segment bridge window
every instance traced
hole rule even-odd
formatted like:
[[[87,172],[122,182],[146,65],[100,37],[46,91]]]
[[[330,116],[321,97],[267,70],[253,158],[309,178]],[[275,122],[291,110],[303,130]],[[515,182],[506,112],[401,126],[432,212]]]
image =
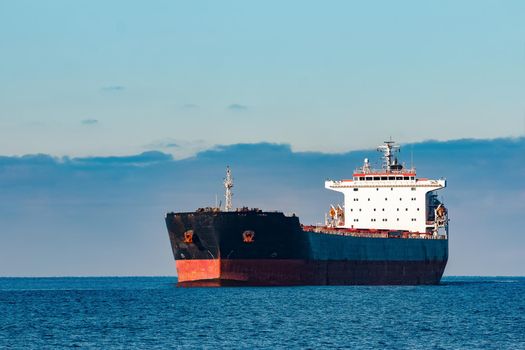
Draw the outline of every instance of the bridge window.
[[[394,180],[397,178],[393,177],[389,177],[389,180]]]
[[[380,177],[374,177],[373,179],[377,181],[380,180]]]
[[[381,180],[388,180],[388,177],[381,177]]]
[[[366,177],[366,181],[370,181],[374,179],[371,177]]]
[[[396,180],[403,180],[403,177],[396,177]]]

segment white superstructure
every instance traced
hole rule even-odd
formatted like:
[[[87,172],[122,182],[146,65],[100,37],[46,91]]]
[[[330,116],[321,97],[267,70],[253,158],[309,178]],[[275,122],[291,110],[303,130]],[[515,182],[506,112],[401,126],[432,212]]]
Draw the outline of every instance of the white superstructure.
[[[399,147],[389,140],[377,149],[383,152],[383,169],[372,169],[367,158],[362,166],[356,170],[352,179],[335,181],[329,180],[325,182],[325,188],[344,193],[344,208],[332,206],[327,217],[327,226],[352,229],[393,230],[423,233],[430,233],[437,235],[441,232],[446,235],[448,230],[447,210],[437,198],[436,191],[446,187],[446,183],[444,179],[435,180],[423,178],[417,178],[415,168],[406,169],[398,161],[396,155]]]

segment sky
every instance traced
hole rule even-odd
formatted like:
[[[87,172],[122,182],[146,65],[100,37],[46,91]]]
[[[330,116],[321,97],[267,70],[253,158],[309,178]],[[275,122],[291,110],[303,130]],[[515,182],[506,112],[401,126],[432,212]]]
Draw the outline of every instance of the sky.
[[[215,145],[261,142],[287,143],[296,151],[342,152],[371,147],[389,136],[404,143],[433,139],[517,137],[525,133],[525,2],[521,1],[248,1],[86,1],[52,0],[46,1],[0,0],[0,154],[17,155],[41,153],[63,156],[129,155],[157,149],[182,159]]]
[[[200,152],[193,157],[177,161],[163,152],[148,152],[134,156],[116,157],[59,158],[46,155],[15,157],[0,157],[0,276],[72,276],[175,275],[175,267],[164,219],[165,212],[174,211],[191,211],[199,207],[214,205],[216,195],[222,200],[224,192],[222,184],[226,163],[231,165],[235,182],[233,201],[235,207],[246,206],[297,214],[303,224],[322,223],[330,204],[343,203],[342,194],[324,189],[325,178],[344,179],[367,157],[375,164],[380,154],[373,149],[334,154],[315,152],[294,152],[288,144],[254,143],[224,146]],[[525,275],[525,239],[522,216],[525,211],[525,161],[525,137],[511,139],[436,141],[402,145],[401,161],[409,162],[412,154],[419,177],[446,178],[448,187],[438,193],[450,212],[449,260],[445,273],[449,275]]]
[[[379,144],[390,137],[412,150],[421,176],[450,178],[445,196],[452,216],[451,257],[446,274],[525,275],[521,220],[524,198],[525,76],[525,1],[454,1],[202,1],[0,0],[0,276],[101,275],[170,275],[175,272],[162,217],[169,210],[190,210],[214,203],[227,163],[235,167],[237,204],[298,213],[304,223],[321,222],[327,205],[340,199],[322,188],[326,177],[345,178]]]

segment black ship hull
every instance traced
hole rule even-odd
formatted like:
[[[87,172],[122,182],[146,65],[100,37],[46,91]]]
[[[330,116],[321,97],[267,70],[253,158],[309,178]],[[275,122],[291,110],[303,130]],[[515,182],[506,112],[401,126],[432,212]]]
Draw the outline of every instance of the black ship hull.
[[[426,239],[394,237],[358,237],[350,235],[308,231],[301,226],[298,218],[294,216],[289,217],[277,212],[244,211],[238,212],[218,212],[208,211],[189,213],[171,213],[166,216],[166,222],[178,272],[179,284],[185,286],[260,285],[394,285],[439,284],[448,259],[448,239]]]

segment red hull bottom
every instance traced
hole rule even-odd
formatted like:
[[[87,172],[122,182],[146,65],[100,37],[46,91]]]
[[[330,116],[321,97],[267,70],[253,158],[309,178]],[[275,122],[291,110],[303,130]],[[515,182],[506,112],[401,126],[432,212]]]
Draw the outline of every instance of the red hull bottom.
[[[280,286],[305,285],[402,285],[439,284],[447,261],[319,261],[297,260],[254,260],[205,259],[201,260],[176,260],[179,286]]]

